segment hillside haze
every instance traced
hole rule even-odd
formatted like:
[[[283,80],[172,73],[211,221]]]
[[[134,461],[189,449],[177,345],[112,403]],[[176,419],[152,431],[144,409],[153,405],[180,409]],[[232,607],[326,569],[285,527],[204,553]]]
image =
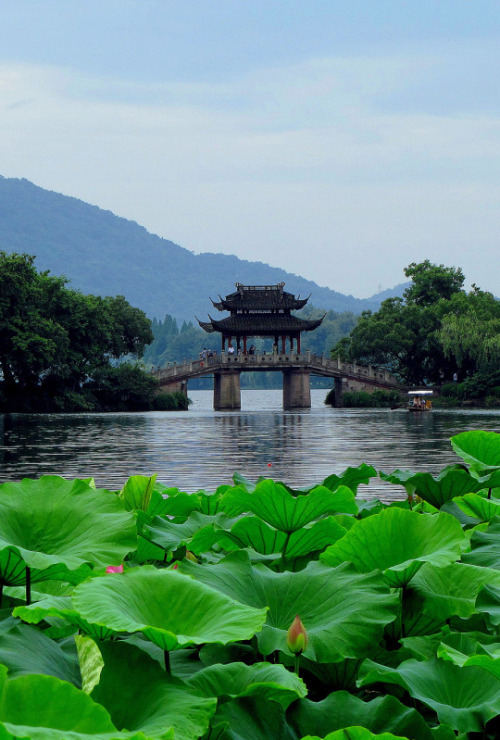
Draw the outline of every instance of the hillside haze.
[[[205,320],[208,312],[217,313],[209,299],[233,292],[235,282],[246,284],[273,284],[284,281],[286,290],[304,297],[311,294],[309,304],[338,312],[349,311],[358,313],[366,309],[377,309],[382,298],[357,299],[326,288],[298,276],[260,262],[251,262],[229,255],[206,253],[197,255],[170,241],[150,233],[136,223],[77,199],[43,189],[24,179],[13,179],[0,177],[0,249],[7,252],[29,253],[35,256],[38,269],[68,277],[71,286],[85,293],[101,295],[123,295],[132,305],[144,310],[149,317],[163,318],[167,313],[179,320],[194,321],[195,316]],[[403,286],[398,286],[393,290],[384,292],[383,297],[401,294]]]

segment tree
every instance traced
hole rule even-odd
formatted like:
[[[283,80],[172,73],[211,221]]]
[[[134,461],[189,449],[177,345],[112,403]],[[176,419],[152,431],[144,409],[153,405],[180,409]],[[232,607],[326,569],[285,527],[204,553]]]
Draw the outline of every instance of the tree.
[[[413,281],[402,297],[384,300],[378,312],[364,312],[348,339],[339,342],[332,351],[347,360],[387,368],[409,384],[440,383],[451,379],[455,373],[461,373],[462,377],[472,375],[484,363],[499,356],[500,348],[499,330],[500,304],[491,294],[485,293],[475,287],[470,294],[463,290],[464,275],[460,269],[434,265],[427,260],[419,264],[413,263],[404,271]]]
[[[66,287],[66,279],[35,270],[33,256],[0,252],[0,367],[4,404],[7,408],[17,410],[36,410],[40,407],[49,410],[55,397],[70,393],[81,393],[84,384],[96,371],[129,354],[140,354],[148,342],[152,341],[150,322],[142,311],[129,305],[123,297],[105,298],[82,294]]]
[[[407,304],[413,303],[420,306],[429,306],[442,299],[450,299],[452,295],[461,290],[465,279],[461,269],[442,265],[433,265],[429,260],[419,263],[411,263],[404,271],[405,275],[411,279],[411,285],[405,290],[404,295]]]

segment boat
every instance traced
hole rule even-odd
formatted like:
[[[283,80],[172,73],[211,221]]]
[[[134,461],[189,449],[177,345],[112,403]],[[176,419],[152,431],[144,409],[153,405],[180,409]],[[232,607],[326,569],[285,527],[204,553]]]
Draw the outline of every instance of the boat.
[[[414,412],[428,411],[432,410],[432,402],[433,390],[413,390],[408,392],[408,410]]]

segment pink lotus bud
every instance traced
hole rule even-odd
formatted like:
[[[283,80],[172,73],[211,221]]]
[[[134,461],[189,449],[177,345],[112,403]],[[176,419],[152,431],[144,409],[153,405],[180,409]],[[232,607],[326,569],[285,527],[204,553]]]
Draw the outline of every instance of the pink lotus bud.
[[[178,564],[179,566],[178,562],[175,562],[172,567],[173,570],[177,570],[178,568]]]
[[[121,565],[117,566],[108,566],[106,569],[106,573],[123,573],[124,569],[124,567],[122,563]]]
[[[191,551],[187,550],[186,551],[186,556],[185,554],[186,559],[191,561],[197,563],[199,562],[197,558]]]
[[[305,629],[298,615],[297,615],[294,620],[287,633],[287,645],[291,652],[297,655],[302,653],[306,650],[308,641],[307,631]]]

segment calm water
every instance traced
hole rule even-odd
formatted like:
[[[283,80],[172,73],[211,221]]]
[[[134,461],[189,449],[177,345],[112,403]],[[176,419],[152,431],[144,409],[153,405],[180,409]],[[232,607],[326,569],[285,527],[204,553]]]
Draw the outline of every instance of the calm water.
[[[332,409],[323,405],[326,390],[313,390],[311,410],[283,411],[281,391],[243,391],[241,412],[213,412],[211,391],[190,391],[193,403],[188,412],[168,412],[79,415],[0,415],[0,482],[57,473],[69,478],[94,476],[98,486],[118,490],[130,474],[157,474],[160,481],[187,491],[203,488],[213,491],[219,484],[230,483],[233,472],[238,471],[253,480],[262,475],[282,480],[293,486],[312,485],[328,475],[365,462],[387,473],[397,468],[437,472],[446,465],[457,460],[451,449],[449,437],[462,431],[473,429],[500,430],[500,413],[485,411],[434,411],[428,414],[410,414],[406,411]],[[374,479],[369,487],[361,486],[360,493],[365,497],[400,498],[403,490]]]

